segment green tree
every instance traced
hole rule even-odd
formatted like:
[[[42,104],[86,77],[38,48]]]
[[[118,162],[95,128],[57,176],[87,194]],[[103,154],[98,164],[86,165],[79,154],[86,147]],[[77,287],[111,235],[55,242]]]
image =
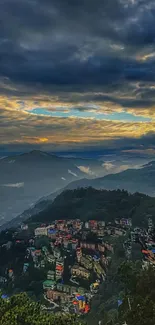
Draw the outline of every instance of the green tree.
[[[73,315],[62,315],[60,316],[43,312],[40,304],[32,301],[28,297],[25,293],[24,293],[17,295],[13,296],[8,300],[0,298],[0,325],[81,325],[81,322]]]

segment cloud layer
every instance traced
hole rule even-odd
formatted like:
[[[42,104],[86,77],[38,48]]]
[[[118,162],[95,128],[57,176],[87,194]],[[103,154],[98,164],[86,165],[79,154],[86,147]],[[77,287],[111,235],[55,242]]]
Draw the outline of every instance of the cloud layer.
[[[155,149],[155,31],[154,23],[155,15],[155,3],[151,0],[95,0],[78,1],[54,0],[2,0],[0,4],[0,138],[1,148],[23,148],[35,146],[51,150],[93,147],[117,147],[121,150],[142,150],[146,152]]]

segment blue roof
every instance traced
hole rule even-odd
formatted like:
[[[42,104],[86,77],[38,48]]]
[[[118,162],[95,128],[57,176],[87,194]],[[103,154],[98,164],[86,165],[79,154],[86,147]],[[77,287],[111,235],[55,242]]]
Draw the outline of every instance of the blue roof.
[[[7,299],[8,297],[9,296],[4,294],[0,297],[3,299]]]
[[[116,301],[118,302],[118,307],[124,302],[121,300]]]
[[[84,301],[85,299],[85,297],[83,296],[77,296],[76,298],[78,299],[76,300],[80,300]]]
[[[49,228],[48,233],[52,234],[56,233],[56,230],[54,229],[50,229]]]

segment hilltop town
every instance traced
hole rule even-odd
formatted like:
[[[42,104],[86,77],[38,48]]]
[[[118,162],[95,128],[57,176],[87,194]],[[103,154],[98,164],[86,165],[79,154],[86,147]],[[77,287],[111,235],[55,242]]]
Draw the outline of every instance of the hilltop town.
[[[152,233],[153,227],[153,223],[151,218],[148,219],[148,229],[133,228],[131,219],[122,218],[116,219],[114,223],[106,223],[102,221],[91,220],[84,222],[78,219],[68,220],[56,220],[49,224],[43,224],[30,231],[28,224],[22,224],[20,228],[10,231],[3,232],[1,243],[0,252],[2,264],[0,268],[0,285],[4,298],[16,291],[17,287],[20,288],[18,281],[28,282],[28,287],[36,279],[31,279],[32,271],[37,272],[36,275],[41,274],[39,284],[40,292],[39,292],[42,302],[42,308],[56,312],[71,313],[79,315],[88,314],[91,310],[91,304],[100,287],[106,280],[106,276],[112,260],[115,254],[115,242],[117,238],[123,238],[123,248],[127,259],[131,258],[133,242],[139,243],[139,251],[141,252],[143,261],[143,268],[147,268],[149,264],[154,264],[155,244]],[[10,254],[12,255],[12,260],[5,261],[5,257]],[[21,255],[17,257],[15,251],[19,253],[21,250]],[[7,240],[10,235],[10,240]]]

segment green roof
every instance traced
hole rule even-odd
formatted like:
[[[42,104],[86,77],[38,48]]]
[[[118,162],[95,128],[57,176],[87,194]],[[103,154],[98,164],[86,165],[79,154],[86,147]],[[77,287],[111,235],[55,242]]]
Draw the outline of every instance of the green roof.
[[[52,280],[46,280],[43,282],[43,286],[45,286],[49,287],[56,284],[56,282]]]

